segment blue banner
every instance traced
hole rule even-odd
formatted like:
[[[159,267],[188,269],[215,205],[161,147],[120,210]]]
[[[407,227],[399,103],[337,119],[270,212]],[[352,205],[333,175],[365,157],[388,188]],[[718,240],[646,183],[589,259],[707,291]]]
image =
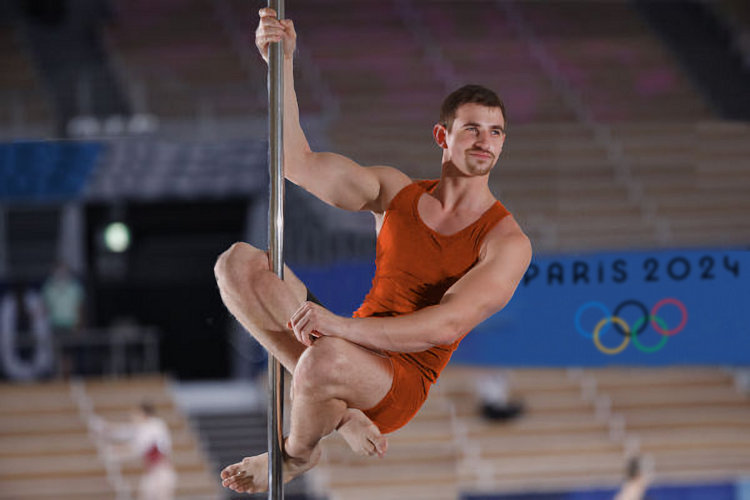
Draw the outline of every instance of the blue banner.
[[[506,308],[477,327],[464,341],[454,356],[454,360],[469,363],[526,366],[590,366],[616,364],[651,365],[686,364],[750,364],[750,322],[744,313],[750,306],[750,252],[739,250],[624,252],[539,258],[534,260],[511,302]]]
[[[647,491],[644,497],[647,500],[743,500],[734,483],[672,485],[656,485],[648,487]],[[578,490],[543,493],[493,494],[469,494],[461,496],[462,500],[611,500],[617,495],[617,490],[609,489],[593,489],[591,490]]]
[[[750,252],[745,250],[714,250],[703,250],[599,253],[535,258],[513,298],[506,308],[480,325],[466,337],[453,357],[455,362],[511,366],[571,366],[699,364],[750,365],[750,319],[743,313],[750,309]],[[327,307],[338,314],[348,315],[360,304],[369,288],[374,269],[372,263],[340,263],[328,269],[295,270]]]
[[[99,143],[91,142],[61,141],[20,141],[0,144],[0,201],[60,201],[77,197],[83,190],[95,166],[103,146]]]

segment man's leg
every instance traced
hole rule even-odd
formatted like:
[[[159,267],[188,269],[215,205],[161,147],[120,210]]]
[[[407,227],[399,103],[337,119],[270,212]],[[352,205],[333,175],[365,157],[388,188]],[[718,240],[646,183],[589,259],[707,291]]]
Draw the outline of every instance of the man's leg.
[[[294,373],[298,359],[305,350],[305,346],[298,342],[286,324],[292,315],[306,298],[306,287],[292,272],[289,268],[285,267],[283,281],[271,270],[266,252],[245,243],[236,243],[219,257],[214,269],[217,282],[223,302],[234,316],[253,337],[291,373]]]
[[[306,350],[299,360],[293,381],[295,396],[292,402],[290,433],[284,443],[284,479],[288,481],[315,466],[320,456],[319,441],[338,427],[344,419],[349,408],[367,409],[377,405],[390,390],[393,377],[393,370],[389,359],[343,339],[323,337]],[[222,472],[223,485],[239,492],[254,492],[265,491],[268,487],[267,454],[246,458],[241,462],[227,467]]]
[[[236,243],[220,256],[215,266],[215,274],[222,299],[229,310],[242,325],[271,354],[291,373],[295,373],[297,363],[306,347],[297,341],[287,324],[292,315],[307,297],[307,288],[286,266],[283,281],[271,270],[266,252],[245,243]],[[384,454],[388,443],[373,423],[359,411],[353,409],[347,413],[338,430],[355,452],[365,455]]]

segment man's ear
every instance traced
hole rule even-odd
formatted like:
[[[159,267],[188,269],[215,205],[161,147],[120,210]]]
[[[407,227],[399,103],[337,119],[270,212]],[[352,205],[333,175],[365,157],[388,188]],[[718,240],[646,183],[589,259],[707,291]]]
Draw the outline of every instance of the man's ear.
[[[433,128],[433,136],[437,144],[443,149],[447,149],[447,144],[446,139],[447,131],[444,125],[437,123]]]

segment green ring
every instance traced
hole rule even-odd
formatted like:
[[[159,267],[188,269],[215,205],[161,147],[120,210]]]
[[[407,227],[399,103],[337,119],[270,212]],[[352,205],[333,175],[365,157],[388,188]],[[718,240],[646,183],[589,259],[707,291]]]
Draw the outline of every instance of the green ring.
[[[633,326],[631,330],[630,335],[634,345],[643,352],[648,353],[653,353],[663,348],[667,342],[669,336],[661,335],[662,340],[653,346],[643,346],[638,339],[638,335],[634,335],[633,332],[638,330],[643,323],[648,320],[655,321],[664,331],[668,328],[665,321],[661,318],[653,315],[649,315],[648,318],[646,316],[642,316]]]

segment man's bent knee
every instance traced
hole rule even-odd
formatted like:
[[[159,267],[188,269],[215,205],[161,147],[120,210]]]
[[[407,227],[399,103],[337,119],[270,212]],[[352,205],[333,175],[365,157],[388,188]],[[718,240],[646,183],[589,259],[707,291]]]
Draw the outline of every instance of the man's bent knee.
[[[300,395],[304,393],[309,394],[313,392],[318,395],[334,397],[338,387],[346,382],[348,370],[352,369],[344,349],[352,346],[347,346],[348,341],[334,337],[321,337],[302,354],[293,375],[293,386],[295,394]]]
[[[215,278],[220,285],[233,277],[240,276],[249,276],[253,270],[269,270],[267,253],[243,242],[238,242],[233,244],[224,252],[220,255],[214,267]]]

